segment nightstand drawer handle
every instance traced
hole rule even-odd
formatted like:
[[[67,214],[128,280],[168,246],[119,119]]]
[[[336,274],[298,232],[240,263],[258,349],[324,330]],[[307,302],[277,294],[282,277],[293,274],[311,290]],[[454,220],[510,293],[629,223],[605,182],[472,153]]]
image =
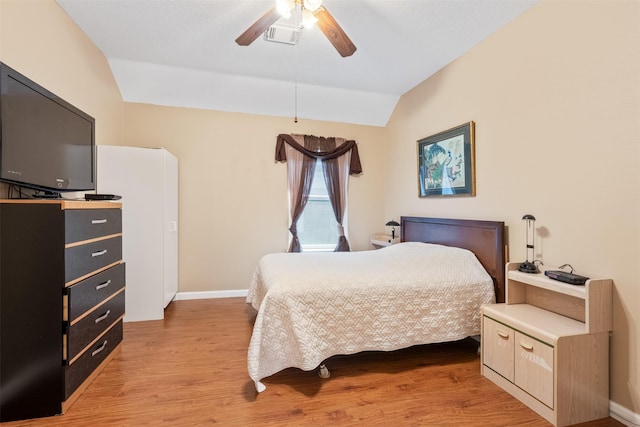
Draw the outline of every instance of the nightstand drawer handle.
[[[95,356],[101,352],[105,349],[108,341],[106,340],[105,340],[100,347],[91,353],[92,357]]]
[[[106,319],[110,314],[110,310],[107,310],[106,313],[95,319],[94,322],[96,324]]]
[[[500,337],[506,339],[510,338],[509,337],[509,334],[506,332],[499,330],[497,332]]]
[[[92,221],[91,219],[91,224],[102,224],[107,223],[107,219],[93,219]]]
[[[111,284],[111,280],[110,279],[96,286],[96,290],[100,290],[107,287]]]
[[[522,348],[528,351],[533,351],[533,347],[532,345],[522,341],[521,340],[520,344]]]
[[[106,249],[99,251],[91,253],[92,257],[96,257],[104,255],[107,253],[107,250]]]

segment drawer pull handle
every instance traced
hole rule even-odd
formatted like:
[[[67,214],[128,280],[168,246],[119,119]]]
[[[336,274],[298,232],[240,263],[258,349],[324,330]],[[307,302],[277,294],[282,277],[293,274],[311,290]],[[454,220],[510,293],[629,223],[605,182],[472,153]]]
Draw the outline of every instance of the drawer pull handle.
[[[506,339],[510,338],[508,333],[501,330],[498,330],[497,332],[500,337]]]
[[[96,356],[98,354],[104,350],[106,348],[107,344],[108,341],[106,339],[99,348],[95,350],[91,353],[92,357]]]
[[[93,257],[96,257],[104,255],[108,252],[107,251],[106,249],[100,251],[94,252],[90,255]]]
[[[107,219],[93,219],[92,221],[91,219],[91,224],[102,224],[107,223]]]
[[[110,310],[107,310],[104,314],[94,320],[95,325],[96,324],[106,319],[110,314]]]
[[[533,351],[533,347],[532,345],[522,341],[521,340],[520,344],[522,348],[528,351]]]
[[[107,280],[107,281],[96,286],[96,290],[100,290],[107,287],[111,284],[111,279]]]

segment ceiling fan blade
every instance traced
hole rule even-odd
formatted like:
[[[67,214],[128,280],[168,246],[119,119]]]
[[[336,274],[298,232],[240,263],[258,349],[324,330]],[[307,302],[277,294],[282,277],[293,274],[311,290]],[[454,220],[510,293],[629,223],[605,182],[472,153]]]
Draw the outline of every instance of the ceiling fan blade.
[[[244,46],[248,46],[273,25],[281,16],[275,7],[268,11],[262,16],[235,40],[238,45]]]
[[[329,40],[339,53],[343,57],[351,56],[356,50],[356,47],[330,13],[324,6],[320,6],[314,13],[314,15],[318,20],[317,25]]]

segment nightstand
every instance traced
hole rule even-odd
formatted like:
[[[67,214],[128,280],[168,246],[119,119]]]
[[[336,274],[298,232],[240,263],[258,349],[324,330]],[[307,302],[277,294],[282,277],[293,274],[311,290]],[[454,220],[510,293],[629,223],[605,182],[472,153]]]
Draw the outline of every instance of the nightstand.
[[[383,247],[389,246],[393,244],[400,243],[400,238],[398,237],[392,239],[391,235],[381,234],[376,234],[371,236],[370,242],[371,246],[375,249],[379,249]]]
[[[612,328],[612,279],[590,279],[582,286],[575,286],[547,278],[543,273],[531,274],[518,271],[519,263],[508,263],[506,269],[506,302],[502,304],[489,304],[482,308],[481,364],[482,374],[521,401],[557,427],[576,424],[609,416],[609,333]]]

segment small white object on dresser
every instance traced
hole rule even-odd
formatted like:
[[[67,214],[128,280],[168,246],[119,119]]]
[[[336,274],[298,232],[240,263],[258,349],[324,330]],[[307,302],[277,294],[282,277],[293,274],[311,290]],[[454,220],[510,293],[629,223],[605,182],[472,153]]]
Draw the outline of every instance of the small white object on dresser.
[[[543,273],[530,274],[518,271],[519,263],[508,263],[506,267],[506,303],[485,305],[482,310],[481,362],[482,374],[524,403],[555,426],[564,426],[609,417],[609,333],[612,328],[612,279],[590,279],[582,286],[571,285],[547,278]]]

